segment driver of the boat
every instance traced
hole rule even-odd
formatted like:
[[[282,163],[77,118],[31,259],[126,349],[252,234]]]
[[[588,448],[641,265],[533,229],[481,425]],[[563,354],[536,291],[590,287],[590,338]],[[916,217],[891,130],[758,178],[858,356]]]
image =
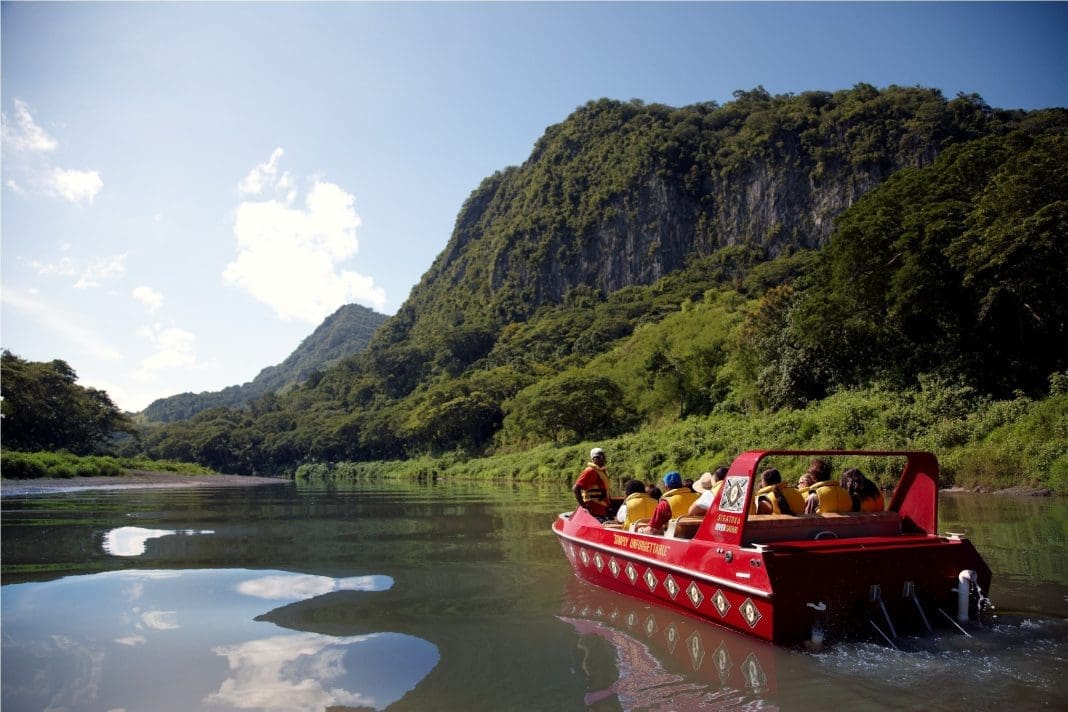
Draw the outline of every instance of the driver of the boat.
[[[607,517],[610,500],[609,480],[605,465],[606,457],[603,449],[596,447],[590,450],[590,461],[576,481],[573,490],[578,505],[584,508],[593,516],[603,522]]]

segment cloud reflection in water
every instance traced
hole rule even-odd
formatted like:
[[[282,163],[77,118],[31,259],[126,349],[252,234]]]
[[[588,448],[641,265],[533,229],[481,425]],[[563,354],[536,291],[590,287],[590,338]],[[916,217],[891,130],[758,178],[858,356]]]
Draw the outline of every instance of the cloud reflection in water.
[[[439,663],[437,646],[414,636],[384,631],[364,635],[336,636],[284,629],[258,618],[275,606],[301,602],[314,608],[317,596],[340,591],[383,592],[395,583],[389,576],[331,577],[289,572],[222,569],[218,570],[123,571],[6,586],[1,600],[3,624],[3,709],[151,709],[155,712],[196,709],[231,710],[301,710],[340,706],[382,709],[403,697]]]
[[[112,555],[128,557],[141,555],[145,553],[147,540],[178,534],[192,535],[199,534],[213,534],[214,530],[173,530],[149,529],[138,527],[121,527],[111,530],[105,535],[103,545],[104,551]]]

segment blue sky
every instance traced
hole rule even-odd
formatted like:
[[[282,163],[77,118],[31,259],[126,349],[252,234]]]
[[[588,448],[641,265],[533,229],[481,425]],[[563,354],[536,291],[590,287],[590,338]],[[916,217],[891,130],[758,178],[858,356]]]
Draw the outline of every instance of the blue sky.
[[[0,344],[28,360],[66,359],[84,384],[105,389],[123,409],[139,410],[157,397],[240,384],[285,358],[331,311],[352,301],[393,314],[445,245],[463,200],[493,171],[524,162],[541,133],[589,100],[605,97],[682,106],[702,101],[728,102],[733,91],[762,85],[773,94],[849,88],[857,83],[935,86],[948,97],[975,92],[996,108],[1068,107],[1068,3],[281,3],[2,3],[2,304]]]

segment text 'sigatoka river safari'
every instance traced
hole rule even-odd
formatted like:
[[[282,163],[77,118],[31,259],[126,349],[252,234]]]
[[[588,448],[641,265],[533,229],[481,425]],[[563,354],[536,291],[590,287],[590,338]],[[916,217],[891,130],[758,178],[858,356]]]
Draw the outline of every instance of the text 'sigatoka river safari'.
[[[775,643],[789,644],[848,635],[861,628],[892,640],[904,626],[930,629],[933,622],[961,624],[978,615],[987,603],[992,572],[969,541],[957,533],[937,534],[939,467],[936,457],[929,452],[767,450],[744,452],[733,461],[709,512],[703,517],[679,517],[664,536],[623,530],[619,525],[603,524],[581,507],[559,515],[552,527],[578,577],[609,589],[664,605]],[[888,457],[904,459],[904,466],[886,511],[793,515],[749,513],[755,478],[761,461],[771,456]]]

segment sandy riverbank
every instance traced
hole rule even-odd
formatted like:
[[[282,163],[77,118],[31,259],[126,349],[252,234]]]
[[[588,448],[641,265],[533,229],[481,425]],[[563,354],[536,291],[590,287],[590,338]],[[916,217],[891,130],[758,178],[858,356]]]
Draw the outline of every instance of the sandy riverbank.
[[[111,477],[46,478],[26,480],[0,479],[0,496],[8,496],[82,491],[89,490],[149,489],[197,487],[243,487],[281,484],[292,481],[287,479],[232,475],[187,475],[168,472],[131,471],[124,475]]]

